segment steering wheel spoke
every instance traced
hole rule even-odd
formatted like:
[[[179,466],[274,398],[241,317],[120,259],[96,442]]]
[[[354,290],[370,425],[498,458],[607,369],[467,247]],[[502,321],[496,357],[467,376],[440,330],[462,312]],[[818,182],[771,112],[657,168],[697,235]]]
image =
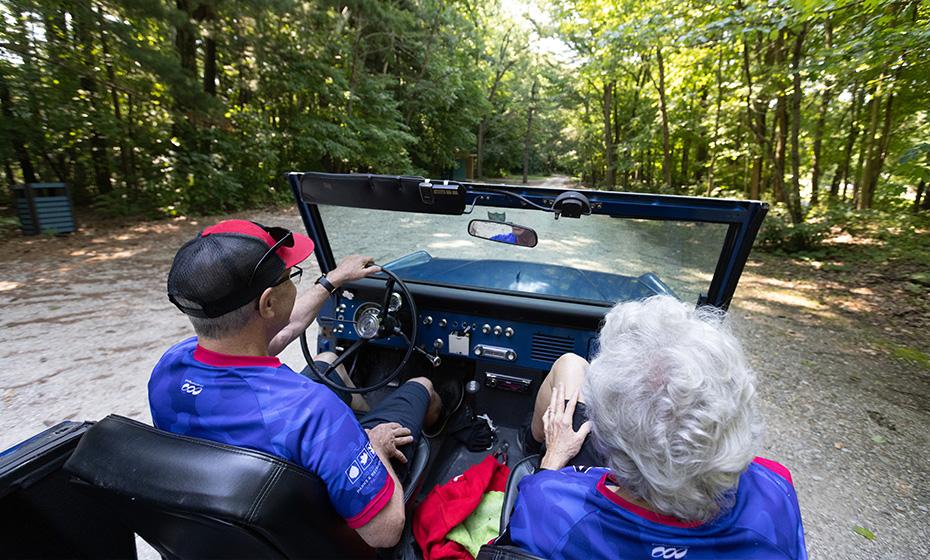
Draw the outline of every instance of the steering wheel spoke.
[[[395,280],[393,276],[389,275],[385,287],[385,291],[382,300],[379,314],[379,318],[382,322],[388,316],[391,297],[395,284]]]
[[[327,371],[327,373],[336,368],[368,342],[368,339],[359,338],[333,361]]]

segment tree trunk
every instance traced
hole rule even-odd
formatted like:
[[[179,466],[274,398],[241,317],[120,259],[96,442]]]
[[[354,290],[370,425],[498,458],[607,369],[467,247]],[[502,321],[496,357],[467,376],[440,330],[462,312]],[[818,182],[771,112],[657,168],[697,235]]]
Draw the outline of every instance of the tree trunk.
[[[12,103],[10,91],[6,81],[6,76],[0,72],[0,113],[9,127],[8,134],[25,183],[37,183],[39,180],[22,136],[21,131],[14,122],[14,115],[12,109]]]
[[[772,187],[776,202],[788,202],[784,185],[784,180],[787,142],[788,138],[788,109],[787,97],[785,93],[785,83],[780,83],[776,106],[776,122],[778,130],[775,142],[775,148],[773,164]],[[780,29],[777,33],[777,37],[775,49],[775,60],[777,68],[782,69],[784,61],[784,43],[785,29]]]
[[[82,66],[79,81],[81,88],[88,92],[87,96],[90,104],[90,116],[89,120],[91,124],[90,152],[95,184],[98,194],[105,194],[112,191],[111,177],[108,142],[95,123],[100,122],[102,113],[99,106],[97,82],[94,75],[96,64],[93,53],[93,36],[91,30],[92,21],[83,11],[79,10],[75,14],[74,22],[77,40],[81,46]]]
[[[535,107],[538,85],[538,81],[534,79],[531,90],[530,102],[527,112],[527,122],[524,142],[523,165],[523,184],[528,184],[529,160],[533,114]]]
[[[181,68],[193,79],[196,75],[196,41],[195,30],[192,21],[193,16],[192,11],[191,0],[176,0],[176,7],[181,12],[180,17],[184,21],[178,21],[175,30],[175,45],[180,58]]]
[[[743,50],[742,54],[743,72],[747,87],[746,103],[747,127],[751,131],[756,142],[752,164],[748,194],[751,199],[757,200],[761,198],[764,166],[765,158],[770,149],[771,144],[768,140],[767,123],[767,116],[768,100],[763,97],[761,93],[757,96],[753,97],[753,85],[750,61],[750,49],[748,40],[743,36]],[[773,49],[769,48],[765,56],[765,62],[768,63]],[[742,10],[742,2],[737,0],[737,7]],[[758,48],[762,48],[760,40]]]
[[[845,200],[846,198],[852,154],[856,139],[859,132],[861,110],[864,100],[865,90],[857,84],[854,88],[852,96],[852,101],[853,105],[849,131],[846,142],[844,153],[844,158],[841,164],[840,181],[843,187],[841,199]],[[831,185],[831,197],[835,197],[838,193],[839,184],[834,180],[835,187]]]
[[[509,45],[512,28],[505,33],[498,51],[496,62],[497,67],[492,85],[487,96],[487,100],[493,111],[493,100],[503,77],[516,61],[515,57],[508,60],[509,54]],[[488,115],[485,115],[480,122],[477,137],[476,175],[480,178],[484,176],[484,163],[485,137],[489,121]]]
[[[122,127],[123,123],[121,106],[118,92],[116,88],[116,75],[107,39],[107,33],[104,27],[105,23],[101,14],[98,14],[98,25],[100,25],[101,31],[100,38],[103,57],[109,88],[113,114],[115,120],[118,126]],[[119,158],[120,170],[124,186],[128,186],[134,182],[130,168],[129,159],[129,149],[126,142],[128,134],[126,136],[120,135],[119,140],[119,149],[120,153]]]
[[[922,195],[924,195],[925,189],[925,181],[921,180],[917,187],[915,200],[912,208],[912,212],[916,213],[920,210],[921,202]]]
[[[691,149],[692,138],[690,133],[686,133],[684,140],[683,138],[681,168],[681,175],[679,183],[677,184],[686,186],[690,184],[689,179],[689,156]]]
[[[613,96],[613,92],[616,82],[610,81],[605,83],[603,91],[603,101],[602,105],[604,124],[604,132],[603,132],[605,148],[606,172],[606,185],[608,189],[613,190],[616,183],[616,168],[615,157],[616,157],[611,124]]]
[[[881,135],[874,144],[874,151],[868,161],[863,182],[864,190],[860,199],[864,204],[863,208],[871,208],[873,203],[875,190],[882,171],[890,140],[890,131],[893,118],[893,104],[895,97],[894,92],[886,94],[887,99],[885,109]]]
[[[799,135],[801,116],[801,102],[802,98],[801,85],[800,62],[803,52],[803,43],[807,33],[807,23],[804,23],[796,36],[792,53],[792,60],[791,64],[793,81],[793,87],[791,101],[791,156],[792,178],[789,206],[793,222],[797,224],[803,222],[800,194],[800,162]]]
[[[869,104],[869,125],[862,142],[857,169],[856,183],[854,187],[854,198],[857,209],[869,208],[869,197],[867,193],[868,171],[876,151],[876,136],[881,110],[881,95],[880,82],[874,88]],[[863,162],[867,163],[864,174],[863,170]]]
[[[811,184],[812,188],[811,201],[811,206],[817,205],[819,201],[819,187],[822,163],[821,160],[821,150],[826,118],[832,95],[832,83],[827,83],[824,91],[821,97],[821,104],[814,134],[812,171]],[[825,44],[828,52],[832,51],[832,19],[828,18],[825,22],[824,26],[825,34]],[[831,188],[831,198],[835,195]]]
[[[716,73],[717,89],[717,94],[713,136],[712,141],[712,153],[708,173],[706,196],[711,196],[714,188],[714,179],[715,165],[718,153],[719,129],[721,108],[723,93],[722,76],[723,54],[723,48],[722,44],[719,48],[717,69]]]
[[[669,126],[666,97],[664,64],[661,46],[657,46],[656,51],[659,75],[658,91],[662,121],[663,161],[664,180],[666,189],[673,190],[672,179],[672,167],[670,141]]]
[[[213,97],[216,96],[217,65],[217,46],[216,41],[213,36],[213,30],[211,29],[210,33],[204,40],[203,86],[204,92]]]

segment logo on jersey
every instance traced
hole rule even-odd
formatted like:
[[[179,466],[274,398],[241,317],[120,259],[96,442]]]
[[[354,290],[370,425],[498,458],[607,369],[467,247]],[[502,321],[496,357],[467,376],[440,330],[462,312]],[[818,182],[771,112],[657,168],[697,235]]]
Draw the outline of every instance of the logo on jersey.
[[[360,450],[355,459],[346,470],[345,473],[351,484],[355,484],[362,476],[366,472],[377,462],[377,458],[370,443]]]
[[[362,470],[357,461],[353,461],[353,463],[349,466],[345,472],[347,477],[351,483],[355,483],[359,479],[362,474]]]
[[[374,463],[376,459],[373,449],[369,443],[360,451],[356,458],[356,462],[360,465],[363,470],[366,470]]]
[[[193,396],[199,395],[202,391],[204,387],[203,385],[192,381],[188,379],[185,379],[185,383],[180,387],[181,391],[192,395]]]
[[[675,560],[679,560],[685,557],[688,551],[688,547],[677,547],[657,546],[652,549],[651,556],[653,558],[660,558],[668,560],[674,559]]]

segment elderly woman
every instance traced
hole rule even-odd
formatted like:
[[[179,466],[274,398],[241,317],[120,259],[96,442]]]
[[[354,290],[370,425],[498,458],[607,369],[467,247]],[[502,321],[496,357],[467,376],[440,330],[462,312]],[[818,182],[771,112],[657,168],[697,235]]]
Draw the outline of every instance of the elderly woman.
[[[803,529],[796,495],[787,469],[775,462],[753,457],[759,446],[761,423],[754,404],[755,378],[736,339],[724,328],[722,311],[686,305],[671,297],[659,297],[616,305],[607,316],[597,356],[590,364],[575,354],[559,358],[540,390],[526,447],[546,445],[539,472],[523,480],[506,539],[540,557],[592,560],[596,558],[675,559],[806,559]]]

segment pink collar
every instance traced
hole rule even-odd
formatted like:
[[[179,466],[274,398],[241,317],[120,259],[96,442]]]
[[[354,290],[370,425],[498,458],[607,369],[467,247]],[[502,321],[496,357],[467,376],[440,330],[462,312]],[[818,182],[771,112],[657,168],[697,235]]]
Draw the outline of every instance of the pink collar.
[[[597,485],[597,490],[609,500],[624,509],[638,516],[650,521],[663,525],[684,528],[694,528],[702,525],[703,523],[699,521],[691,522],[683,521],[675,517],[651,511],[628,501],[609,489],[606,485],[609,473],[605,473]]]
[[[281,366],[281,362],[278,358],[270,356],[253,356],[231,355],[220,353],[206,349],[198,344],[193,353],[193,357],[195,360],[208,365],[218,367],[269,367],[276,368]]]

